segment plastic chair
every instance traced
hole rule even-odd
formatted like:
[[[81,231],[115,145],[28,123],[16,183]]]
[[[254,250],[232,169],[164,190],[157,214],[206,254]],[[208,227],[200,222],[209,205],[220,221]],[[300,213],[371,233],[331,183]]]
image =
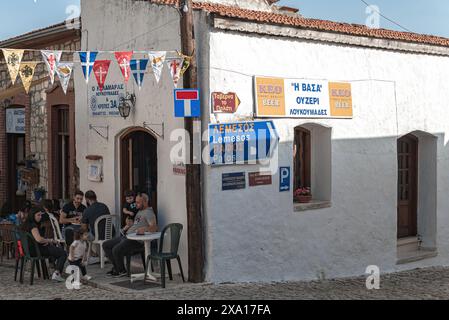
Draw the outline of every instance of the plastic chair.
[[[63,238],[61,229],[59,223],[58,219],[51,213],[48,213],[48,214],[53,231],[54,239],[61,244],[66,248],[66,243],[64,238]]]
[[[183,225],[178,223],[174,223],[166,226],[161,233],[159,244],[159,248],[158,252],[152,253],[147,257],[147,261],[145,271],[145,275],[144,282],[148,281],[147,280],[148,268],[150,265],[150,260],[152,259],[160,261],[161,277],[161,282],[162,288],[165,288],[165,264],[167,264],[168,271],[170,280],[173,280],[172,274],[171,263],[171,259],[177,259],[183,282],[185,282],[181,261],[178,252],[179,245],[181,234],[183,229]],[[170,249],[168,252],[164,252],[163,247],[165,234],[169,231],[170,233]]]
[[[6,250],[7,259],[10,259],[12,255],[12,251],[14,243],[13,232],[15,225],[11,224],[7,223],[9,224],[0,224],[0,236],[2,240],[1,241],[1,249],[0,253],[1,257],[1,262],[3,262],[3,255],[6,248]]]
[[[20,263],[20,268],[22,269],[24,265],[24,258],[23,251],[20,238],[19,230],[17,226],[16,226],[13,231],[14,246],[15,256],[15,270],[14,281],[17,281],[17,277],[19,270],[19,261]]]
[[[40,278],[40,273],[39,262],[42,266],[43,278],[45,279],[49,279],[48,270],[46,266],[46,258],[41,255],[38,244],[30,233],[19,231],[21,241],[24,253],[24,260],[25,266],[28,261],[31,261],[32,265],[31,266],[31,270],[30,285],[33,285],[34,279],[34,271],[36,267],[38,274]],[[22,265],[21,272],[20,282],[23,283],[23,278],[25,269]],[[33,245],[35,249],[35,252],[31,252],[30,245]]]
[[[102,246],[104,242],[112,239],[113,229],[113,215],[104,215],[97,218],[94,225],[95,237],[94,241],[89,242],[88,257],[89,258],[91,254],[92,250],[92,245],[94,244],[99,245],[100,249],[100,266],[102,270],[104,268],[105,260],[105,254]],[[104,239],[100,239],[99,224],[104,220]]]

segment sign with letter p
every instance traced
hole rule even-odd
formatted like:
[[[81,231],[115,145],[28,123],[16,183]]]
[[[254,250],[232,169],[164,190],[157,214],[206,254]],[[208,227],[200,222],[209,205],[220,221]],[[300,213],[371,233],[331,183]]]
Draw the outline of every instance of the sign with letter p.
[[[280,167],[280,192],[283,192],[290,191],[290,167]]]

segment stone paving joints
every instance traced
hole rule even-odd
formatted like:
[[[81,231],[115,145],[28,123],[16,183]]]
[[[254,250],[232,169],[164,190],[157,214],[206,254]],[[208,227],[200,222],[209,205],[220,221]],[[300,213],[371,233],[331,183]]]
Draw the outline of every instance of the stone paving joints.
[[[369,299],[373,300],[386,299],[449,299],[449,268],[428,268],[381,275],[380,290],[367,290],[365,284],[366,278],[362,277],[305,282],[253,283],[217,284],[187,284],[169,287],[167,289],[155,288],[139,291],[98,283],[91,280],[88,285],[83,285],[80,290],[67,290],[64,283],[57,283],[36,278],[33,286],[29,286],[29,272],[25,274],[24,285],[13,281],[14,272],[12,267],[1,265],[0,270],[0,300],[26,300],[30,299],[59,300],[69,299],[76,300],[196,300],[313,300],[330,300]]]

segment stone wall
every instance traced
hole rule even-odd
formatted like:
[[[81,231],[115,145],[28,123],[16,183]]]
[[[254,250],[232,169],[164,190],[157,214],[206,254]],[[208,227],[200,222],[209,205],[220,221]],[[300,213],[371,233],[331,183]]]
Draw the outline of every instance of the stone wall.
[[[39,185],[48,190],[48,135],[47,112],[46,100],[47,90],[52,87],[48,74],[47,68],[40,51],[26,51],[22,61],[35,61],[39,62],[36,68],[33,79],[33,83],[28,94],[31,104],[30,112],[26,113],[27,121],[29,118],[29,128],[27,128],[27,142],[26,149],[27,155],[33,154],[40,172],[40,178]],[[11,81],[7,67],[2,57],[2,62],[0,65],[0,94],[11,90],[11,98],[19,93],[25,93],[19,75],[14,87],[11,87]],[[68,40],[61,43],[51,45],[45,48],[51,50],[61,50],[74,51],[80,49],[80,39]],[[61,61],[73,61],[73,55],[68,52],[62,54]],[[59,80],[55,75],[55,85]],[[4,120],[0,125],[4,127]],[[73,88],[73,79],[70,85]],[[29,192],[28,197],[33,196]],[[20,90],[13,90],[16,88]]]

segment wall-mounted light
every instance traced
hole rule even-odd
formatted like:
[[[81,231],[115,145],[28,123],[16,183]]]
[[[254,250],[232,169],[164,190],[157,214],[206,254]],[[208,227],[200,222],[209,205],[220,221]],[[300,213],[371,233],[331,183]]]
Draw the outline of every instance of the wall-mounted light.
[[[136,102],[136,98],[135,94],[133,94],[127,93],[126,97],[121,97],[120,100],[118,108],[120,114],[124,119],[128,118],[131,112],[131,109],[135,107]]]

